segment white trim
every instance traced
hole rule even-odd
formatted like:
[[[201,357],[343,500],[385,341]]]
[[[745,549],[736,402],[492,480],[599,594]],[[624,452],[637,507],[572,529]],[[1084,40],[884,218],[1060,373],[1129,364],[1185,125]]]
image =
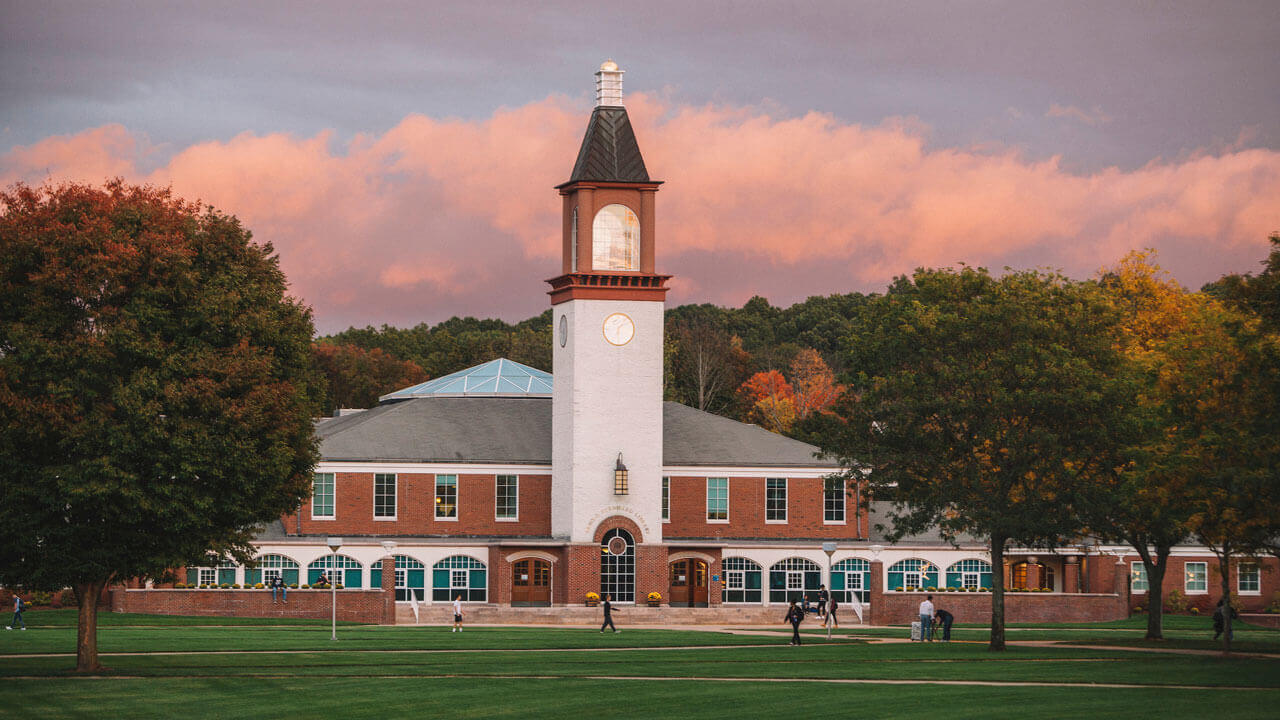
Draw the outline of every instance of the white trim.
[[[826,525],[848,525],[847,521],[829,521],[824,519],[823,524]],[[824,509],[824,516],[825,514],[825,507]]]
[[[525,559],[538,559],[546,561],[554,565],[558,560],[553,554],[540,551],[528,550],[523,551],[518,551],[505,556],[505,562],[512,563]]]
[[[460,517],[460,476],[452,473],[436,473],[433,477],[433,490],[431,506],[433,510],[432,519],[438,522],[457,522]],[[454,511],[452,517],[446,516],[441,516],[439,513],[440,509],[435,501],[439,498],[440,478],[443,475],[453,477],[454,497]]]
[[[715,558],[709,554],[693,551],[682,551],[668,555],[668,564],[677,561],[685,559],[698,559],[708,563],[709,566],[716,562]]]
[[[398,494],[399,488],[398,473],[387,473],[375,473],[372,477],[371,510],[373,520],[379,522],[398,521],[398,511],[400,506]],[[391,475],[394,492],[394,500],[396,513],[391,516],[381,516],[377,515],[377,507],[378,495],[377,493],[378,475]]]
[[[1188,595],[1204,595],[1209,593],[1209,563],[1206,561],[1192,561],[1190,562],[1185,562],[1183,567],[1184,593]],[[1200,590],[1192,590],[1187,587],[1190,581],[1188,574],[1187,566],[1192,564],[1203,565],[1205,569],[1204,572],[1204,578],[1205,588]]]
[[[495,522],[519,522],[519,514],[520,504],[519,500],[520,486],[520,478],[519,474],[513,473],[500,473],[494,475],[494,487],[495,493],[494,516]],[[498,480],[499,476],[509,476],[515,478],[515,515],[511,517],[505,517],[497,515],[498,509]]]
[[[704,476],[704,519],[707,524],[729,524],[731,517],[730,511],[731,487],[731,478],[724,476]],[[713,479],[725,481],[725,519],[710,519],[710,481]]]
[[[765,479],[764,505],[765,521],[766,524],[784,525],[788,523],[789,517],[789,502],[790,498],[789,487],[789,479],[784,477],[771,477]],[[779,480],[783,482],[782,489],[784,503],[782,508],[783,514],[783,519],[769,519],[769,480]]]
[[[681,477],[744,477],[803,479],[810,478],[820,479],[839,471],[839,468],[798,468],[783,466],[770,467],[716,466],[663,466],[662,475]]]
[[[336,514],[337,505],[336,498],[336,482],[337,472],[333,471],[324,472],[318,471],[313,471],[313,493],[310,501],[311,513],[311,520],[316,521],[333,521],[337,519]],[[328,516],[319,516],[315,515],[315,476],[319,474],[332,475],[331,486],[331,502],[332,514]]]
[[[378,462],[326,461],[322,460],[317,466],[316,472],[438,474],[479,475],[514,474],[551,475],[551,465],[482,464],[401,462]]]

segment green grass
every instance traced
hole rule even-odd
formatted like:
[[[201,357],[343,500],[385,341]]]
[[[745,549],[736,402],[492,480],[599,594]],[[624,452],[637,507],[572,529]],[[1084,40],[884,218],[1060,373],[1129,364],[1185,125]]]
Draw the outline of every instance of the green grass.
[[[99,611],[98,620],[100,626],[109,627],[137,626],[142,627],[165,626],[267,626],[271,625],[294,626],[331,626],[331,620],[304,618],[270,618],[183,616],[119,613]],[[78,620],[77,610],[72,608],[27,610],[23,615],[28,627],[76,627]],[[338,626],[357,624],[339,620]]]

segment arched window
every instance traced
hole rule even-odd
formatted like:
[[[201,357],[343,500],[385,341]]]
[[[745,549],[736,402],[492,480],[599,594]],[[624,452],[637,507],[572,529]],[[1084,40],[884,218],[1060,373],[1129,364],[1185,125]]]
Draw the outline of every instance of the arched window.
[[[592,229],[592,270],[638,270],[640,250],[640,225],[636,214],[624,205],[610,204],[601,209],[594,218]]]
[[[770,602],[788,602],[792,600],[800,601],[807,594],[811,602],[816,602],[818,592],[822,584],[822,572],[817,564],[809,560],[801,558],[788,558],[772,565],[769,575],[770,590],[769,597]]]
[[[721,562],[725,577],[723,589],[723,603],[759,603],[763,600],[762,585],[762,569],[758,564],[748,559],[740,557],[728,557]]]
[[[277,554],[267,554],[259,557],[256,562],[256,567],[245,567],[245,585],[250,586],[260,583],[268,583],[277,576],[287,585],[297,585],[299,581],[299,564],[291,558]]]
[[[460,594],[464,602],[485,602],[487,598],[487,567],[483,562],[465,555],[455,555],[433,564],[432,597],[434,601],[450,601]]]
[[[626,531],[617,527],[605,533],[602,539],[600,572],[601,584],[600,592],[602,600],[606,595],[612,595],[614,602],[635,602],[635,551],[633,537]]]
[[[403,555],[395,555],[395,592],[397,601],[406,602],[410,599],[409,594],[411,590],[419,601],[425,600],[425,565],[416,559]],[[370,587],[379,589],[382,585],[382,561],[378,560],[370,566]]]
[[[187,568],[187,583],[193,587],[216,587],[222,585],[229,586],[236,583],[236,576],[237,566],[233,560],[227,559],[220,559],[214,555],[208,555],[204,566],[191,566]]]
[[[852,596],[856,596],[860,602],[865,603],[869,601],[870,595],[870,565],[867,560],[855,558],[840,561],[832,567],[831,588],[832,595],[838,601],[844,603],[850,602]]]
[[[938,587],[938,567],[921,559],[906,559],[893,564],[888,571],[888,588],[895,591],[904,590],[924,590]]]
[[[1010,576],[1010,589],[1021,590],[1033,589],[1028,586],[1028,568],[1032,566],[1037,567],[1039,578],[1038,589],[1053,590],[1055,577],[1053,567],[1040,563],[1019,562],[1012,565]]]
[[[957,562],[948,567],[946,573],[946,587],[950,588],[983,589],[992,589],[991,565],[986,561],[979,559],[966,559]]]
[[[345,588],[358,588],[362,587],[363,566],[357,561],[345,555],[327,555],[316,560],[308,565],[308,584],[315,585],[323,573],[331,581],[336,577]]]

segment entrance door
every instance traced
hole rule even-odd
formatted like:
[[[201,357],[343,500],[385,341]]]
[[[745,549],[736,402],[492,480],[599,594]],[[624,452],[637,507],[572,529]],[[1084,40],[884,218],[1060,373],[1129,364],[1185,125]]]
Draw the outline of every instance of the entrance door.
[[[512,594],[512,606],[551,606],[551,567],[549,562],[537,559],[524,559],[513,563]]]
[[[670,587],[669,598],[671,606],[706,607],[708,603],[707,562],[691,558],[670,562]]]

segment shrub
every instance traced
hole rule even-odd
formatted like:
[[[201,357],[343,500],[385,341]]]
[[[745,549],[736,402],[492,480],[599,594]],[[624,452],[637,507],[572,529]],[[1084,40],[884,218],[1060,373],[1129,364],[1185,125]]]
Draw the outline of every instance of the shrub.
[[[661,601],[662,597],[660,593],[656,591],[648,592],[647,599],[651,601]]]
[[[291,589],[296,589],[300,586],[296,583],[291,583],[287,586]]]
[[[308,589],[311,587],[307,584],[302,584],[301,587],[301,589]]]
[[[231,587],[233,589],[241,589],[241,585],[237,583],[236,584],[232,584]]]
[[[1186,613],[1191,606],[1185,595],[1181,590],[1175,588],[1169,591],[1166,595],[1164,605],[1165,611],[1171,613]]]
[[[174,584],[174,588],[177,589],[183,589],[187,588],[187,587],[186,583],[182,582],[175,582]]]
[[[342,583],[338,583],[337,585],[336,583],[336,589],[344,589],[344,585]]]
[[[1136,614],[1140,614],[1144,612],[1145,608],[1141,604],[1135,605],[1132,609],[1132,613]]]
[[[895,586],[895,591],[900,592],[904,591],[904,587],[902,586],[897,586],[896,588]]]
[[[60,604],[65,607],[74,607],[78,605],[75,595],[74,590],[68,588],[61,591],[60,596]]]
[[[1192,606],[1189,611],[1191,615],[1196,616],[1200,615],[1200,609],[1197,607]]]
[[[930,586],[925,589],[929,592],[936,592],[937,588],[933,586]]]
[[[1280,591],[1274,592],[1264,612],[1271,613],[1280,613]]]
[[[587,600],[599,600],[600,598],[598,593],[592,591],[587,593],[585,597]]]
[[[254,585],[254,589],[265,589],[265,585],[263,583],[259,582]]]

